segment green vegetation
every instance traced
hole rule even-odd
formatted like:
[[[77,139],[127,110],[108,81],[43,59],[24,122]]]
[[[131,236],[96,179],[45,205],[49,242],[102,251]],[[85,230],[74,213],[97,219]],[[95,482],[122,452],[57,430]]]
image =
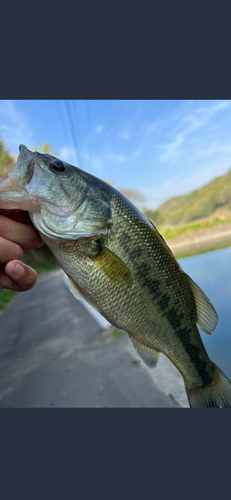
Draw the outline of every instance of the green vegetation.
[[[38,143],[38,145],[36,146],[32,146],[31,150],[34,151],[39,151],[40,153],[49,154],[57,156],[59,155],[59,151],[56,150],[52,148],[49,142],[45,142],[47,143]]]
[[[112,333],[112,337],[113,339],[117,339],[122,337],[127,334],[125,333],[127,332],[118,329],[116,328],[115,327]]]
[[[197,231],[224,225],[231,223],[231,168],[226,174],[215,179],[201,188],[185,195],[172,198],[161,205],[154,211],[144,209],[145,214],[158,228],[165,239],[174,238],[181,235],[190,234]]]
[[[167,239],[175,238],[179,236],[191,234],[201,230],[204,230],[220,226],[223,226],[231,223],[231,214],[224,219],[216,217],[212,217],[207,219],[203,219],[200,221],[193,223],[180,226],[170,227],[164,227],[161,231],[162,236]]]
[[[140,367],[140,360],[134,359],[132,360],[132,364],[136,366],[136,367]]]
[[[13,297],[17,292],[11,290],[5,289],[0,289],[0,309],[3,309],[6,305]]]
[[[3,140],[0,139],[0,176],[2,177],[7,175],[9,171],[13,168],[15,161],[16,160],[12,157],[10,155],[7,148],[4,144]]]
[[[210,216],[221,207],[226,209],[231,214],[231,168],[226,174],[215,179],[201,188],[183,196],[175,197],[162,204],[158,209],[160,211],[165,215],[167,223],[168,224],[178,225],[187,223],[197,219],[209,217]]]
[[[34,268],[37,273],[38,274],[42,273],[41,272],[50,270],[55,268],[60,267],[56,259],[50,250],[44,242],[43,245],[39,248],[35,250],[27,251],[24,254],[22,261],[26,264]]]

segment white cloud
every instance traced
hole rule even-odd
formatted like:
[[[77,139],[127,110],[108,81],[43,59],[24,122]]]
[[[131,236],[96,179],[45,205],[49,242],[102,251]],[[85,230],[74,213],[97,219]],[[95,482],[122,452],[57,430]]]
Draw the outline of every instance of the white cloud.
[[[127,141],[130,139],[130,132],[128,130],[124,129],[124,131],[123,129],[119,135],[119,139],[120,138]]]
[[[182,134],[177,134],[172,142],[169,143],[164,146],[162,145],[158,146],[162,149],[166,151],[161,155],[160,155],[159,159],[163,162],[176,157],[180,155],[179,146],[183,143],[184,137],[184,135]]]
[[[93,154],[91,155],[86,151],[82,153],[83,163],[83,168],[89,171],[91,169],[96,172],[96,174],[106,175],[110,166],[118,164],[123,164],[127,159],[124,155],[110,150],[106,150],[99,154]]]
[[[124,163],[126,161],[126,157],[122,154],[118,154],[111,151],[105,151],[103,154],[103,159],[104,157],[105,161],[116,163]]]
[[[195,155],[196,160],[197,159],[202,158],[206,158],[213,154],[213,155],[218,154],[226,154],[231,155],[231,143],[226,143],[220,144],[216,142],[215,142],[212,144],[207,148],[203,149],[199,149]],[[231,157],[230,159],[230,164],[231,162]]]
[[[231,105],[231,101],[225,101],[217,104],[215,104],[211,107],[201,107],[194,112],[198,113],[202,113],[213,114],[220,110],[220,109],[224,109],[230,106]]]
[[[104,164],[103,160],[99,157],[95,155],[94,154],[91,160],[91,165],[94,171],[98,173],[103,173],[104,168]]]
[[[86,169],[88,172],[91,168],[96,173],[102,173],[104,169],[104,162],[101,156],[93,155],[88,154],[90,153],[84,152],[83,155],[84,165],[83,167],[85,171],[85,162],[86,164]]]
[[[60,151],[60,157],[65,161],[68,163],[73,164],[73,163],[76,164],[76,154],[74,148],[72,148],[68,146],[64,146]]]
[[[228,107],[231,105],[231,101],[227,101],[219,103],[213,103],[209,106],[201,106],[193,112],[189,113],[187,109],[187,115],[182,117],[174,131],[172,131],[173,136],[174,134],[173,140],[164,145],[159,145],[159,147],[163,152],[159,158],[161,162],[163,162],[175,159],[181,156],[186,150],[182,148],[186,141],[186,138],[197,131],[198,131],[207,125],[215,113]]]
[[[95,129],[95,131],[98,135],[99,134],[106,128],[102,125],[98,125]]]

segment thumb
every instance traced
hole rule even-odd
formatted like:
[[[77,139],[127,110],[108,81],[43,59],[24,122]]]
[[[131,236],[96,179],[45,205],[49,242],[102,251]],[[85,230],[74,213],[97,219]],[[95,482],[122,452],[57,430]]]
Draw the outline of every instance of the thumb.
[[[18,260],[9,261],[5,267],[6,279],[10,280],[10,286],[5,287],[18,291],[26,291],[32,288],[36,283],[37,279],[37,275],[35,270]]]

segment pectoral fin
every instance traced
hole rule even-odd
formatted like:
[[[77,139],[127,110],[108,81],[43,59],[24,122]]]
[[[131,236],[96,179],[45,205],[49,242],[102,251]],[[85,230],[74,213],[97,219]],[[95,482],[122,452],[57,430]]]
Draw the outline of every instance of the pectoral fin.
[[[89,257],[101,271],[117,285],[124,284],[128,284],[132,283],[132,279],[131,274],[129,270],[122,260],[115,254],[107,248],[101,245],[100,246],[100,251],[97,255],[93,256],[90,255]]]
[[[151,349],[142,344],[138,341],[131,337],[130,338],[138,354],[147,366],[151,368],[155,367],[157,363],[159,355],[159,352],[153,349]]]
[[[197,318],[197,324],[205,333],[210,334],[214,333],[218,323],[218,316],[213,306],[210,301],[204,293],[196,283],[185,273],[188,279],[191,290],[193,294],[196,308]]]

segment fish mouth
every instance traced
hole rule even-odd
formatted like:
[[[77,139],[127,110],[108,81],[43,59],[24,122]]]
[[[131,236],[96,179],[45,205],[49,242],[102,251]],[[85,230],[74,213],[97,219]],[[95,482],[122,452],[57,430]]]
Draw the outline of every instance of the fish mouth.
[[[46,178],[43,179],[43,172],[37,163],[35,162],[32,174],[28,183],[23,185],[19,177],[16,172],[10,171],[7,178],[5,178],[0,183],[0,208],[5,209],[18,209],[28,211],[30,214],[35,213],[47,212],[54,216],[64,219],[73,216],[76,210],[83,205],[86,198],[84,195],[78,202],[75,207],[70,208],[68,205],[64,206],[59,206],[43,195],[42,190],[36,195],[36,191],[39,185],[46,182]]]
[[[8,177],[0,183],[0,207],[6,209],[16,209],[27,210],[32,208],[32,204],[35,211],[38,206],[36,200],[31,200],[25,188],[21,185],[14,179],[10,177]]]
[[[27,178],[23,179],[23,174],[19,170],[21,166],[28,159],[21,160],[19,155],[19,164],[18,162],[13,170],[9,172],[8,177],[3,180],[0,184],[0,207],[8,209],[18,209],[25,210],[29,212],[39,211],[43,208],[51,214],[61,217],[69,217],[75,211],[68,206],[58,206],[57,203],[51,201],[46,194],[43,194],[43,185],[46,185],[46,181],[47,179],[46,174],[40,167],[37,161],[34,161],[30,166],[30,170],[28,173]],[[75,209],[76,210],[83,203],[84,199],[81,199]],[[24,146],[28,153],[32,153]],[[31,161],[31,156],[28,160]]]

